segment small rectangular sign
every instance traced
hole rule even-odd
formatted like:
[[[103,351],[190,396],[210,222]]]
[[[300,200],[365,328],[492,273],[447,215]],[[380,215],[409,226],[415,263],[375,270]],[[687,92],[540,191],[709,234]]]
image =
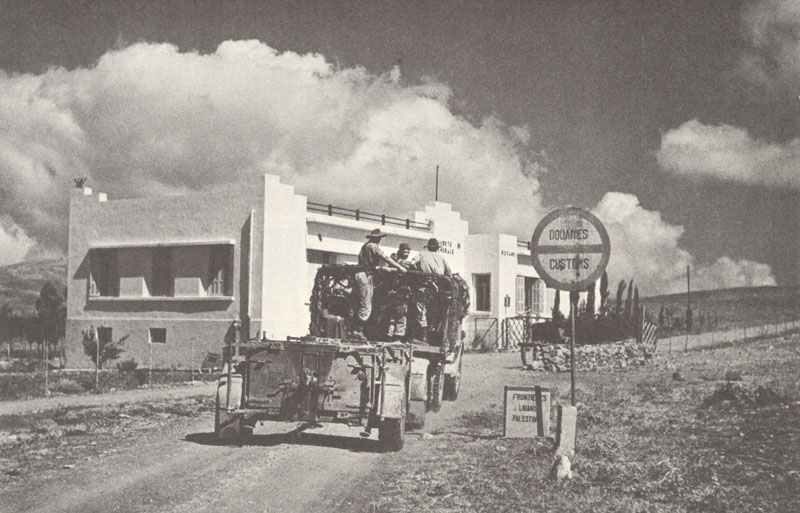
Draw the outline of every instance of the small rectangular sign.
[[[549,436],[550,428],[550,391],[537,386],[504,386],[504,438],[530,438],[538,436]]]

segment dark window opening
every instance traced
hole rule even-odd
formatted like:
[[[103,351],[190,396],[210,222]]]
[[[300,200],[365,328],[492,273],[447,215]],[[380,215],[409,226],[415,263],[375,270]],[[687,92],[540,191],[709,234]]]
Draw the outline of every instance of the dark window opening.
[[[480,311],[487,312],[491,311],[491,274],[473,274],[473,280],[475,292],[476,303],[475,310]]]
[[[152,343],[162,344],[166,344],[166,328],[149,328],[149,342]]]

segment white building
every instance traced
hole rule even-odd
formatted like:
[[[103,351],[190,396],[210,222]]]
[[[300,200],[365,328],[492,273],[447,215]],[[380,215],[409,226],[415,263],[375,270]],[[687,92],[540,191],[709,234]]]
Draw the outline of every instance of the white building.
[[[432,202],[407,215],[376,213],[311,201],[272,175],[265,175],[258,188],[250,183],[176,197],[113,200],[87,189],[74,191],[70,203],[67,334],[71,366],[87,365],[79,345],[83,332],[92,326],[104,337],[115,340],[125,337],[126,358],[133,358],[145,366],[152,357],[155,366],[196,366],[207,352],[218,352],[235,319],[251,337],[263,333],[270,338],[306,335],[309,324],[308,303],[316,270],[325,263],[355,263],[366,233],[377,227],[389,234],[381,244],[389,254],[402,242],[408,242],[415,253],[424,247],[429,238],[436,237],[451,267],[471,284],[471,310],[465,324],[468,342],[491,347],[499,342],[501,320],[528,312],[533,317],[550,317],[555,291],[546,288],[531,264],[528,243],[508,234],[470,234],[468,222],[446,202]],[[567,308],[568,300],[562,296],[561,309]]]

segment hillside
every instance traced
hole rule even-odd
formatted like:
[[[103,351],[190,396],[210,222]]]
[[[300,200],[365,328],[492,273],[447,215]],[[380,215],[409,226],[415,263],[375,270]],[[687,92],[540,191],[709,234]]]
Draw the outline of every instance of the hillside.
[[[0,305],[8,304],[17,312],[27,314],[35,312],[35,303],[41,289],[45,282],[51,281],[63,290],[66,286],[66,262],[64,258],[22,262],[0,267]]]
[[[800,287],[751,287],[692,292],[690,297],[693,313],[693,331],[703,331],[715,327],[721,329],[764,324],[796,319],[800,319]],[[656,317],[663,305],[668,325],[670,317],[682,326],[687,304],[686,293],[643,298],[642,302],[652,317]]]

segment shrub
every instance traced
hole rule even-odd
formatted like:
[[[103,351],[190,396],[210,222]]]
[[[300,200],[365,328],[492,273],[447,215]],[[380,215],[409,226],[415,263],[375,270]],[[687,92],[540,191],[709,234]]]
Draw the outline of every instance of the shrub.
[[[121,372],[131,372],[135,371],[138,367],[138,363],[133,359],[128,359],[117,363],[117,369]]]
[[[66,378],[62,378],[57,382],[53,388],[53,390],[60,393],[69,394],[75,394],[82,393],[86,390],[83,385],[74,380]]]

